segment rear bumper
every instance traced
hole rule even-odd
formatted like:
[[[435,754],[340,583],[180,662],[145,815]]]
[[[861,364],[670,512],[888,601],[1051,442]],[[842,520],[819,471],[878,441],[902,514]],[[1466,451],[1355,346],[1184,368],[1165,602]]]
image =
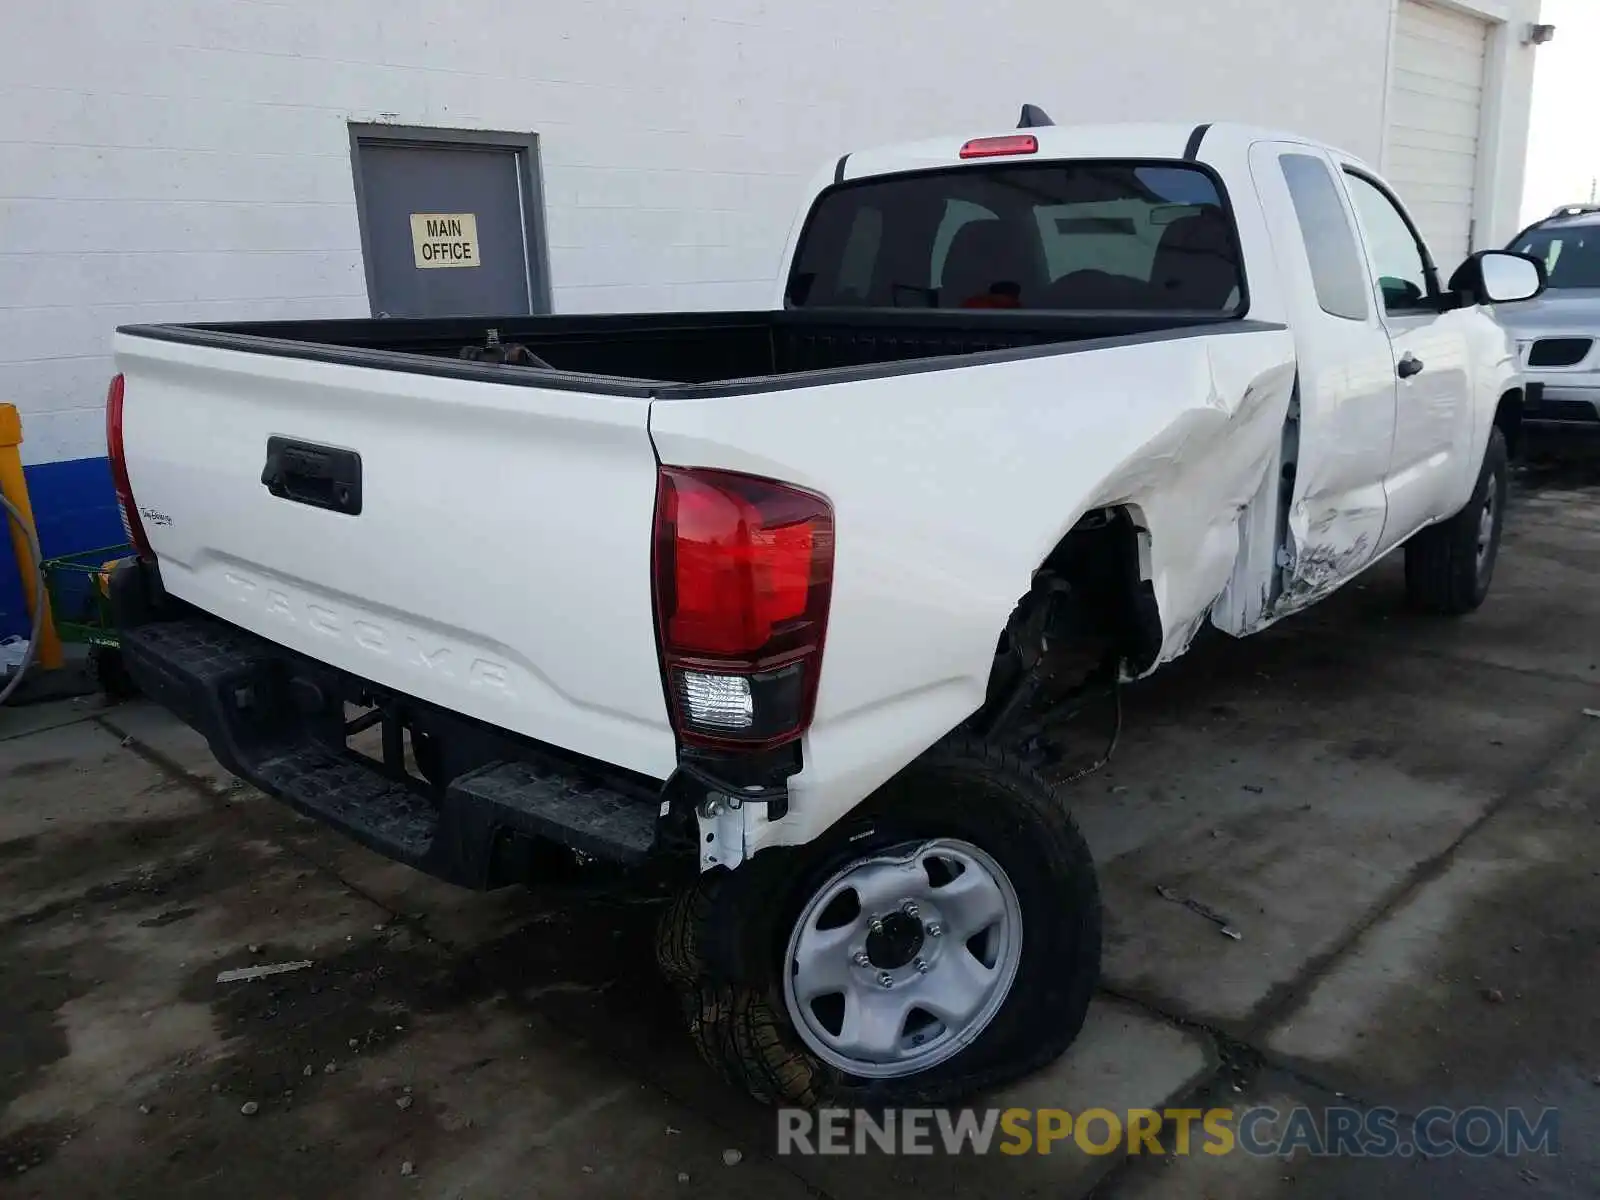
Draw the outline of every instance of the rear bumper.
[[[141,690],[202,734],[222,766],[242,779],[383,855],[453,883],[482,890],[530,878],[541,851],[555,845],[619,864],[635,864],[677,842],[670,834],[685,813],[672,799],[678,786],[627,774],[383,690],[165,597],[153,566],[134,562],[119,568],[112,577],[112,598],[126,666]],[[420,730],[456,765],[441,788],[406,774],[402,727]],[[346,703],[370,706],[384,725],[384,762],[350,750]]]

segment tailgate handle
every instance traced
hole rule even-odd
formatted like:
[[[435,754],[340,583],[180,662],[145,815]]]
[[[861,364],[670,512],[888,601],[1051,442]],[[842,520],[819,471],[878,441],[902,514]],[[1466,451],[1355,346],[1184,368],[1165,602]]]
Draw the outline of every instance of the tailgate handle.
[[[260,481],[272,495],[291,501],[350,515],[358,515],[362,512],[361,456],[354,451],[272,436],[268,438],[266,461]]]

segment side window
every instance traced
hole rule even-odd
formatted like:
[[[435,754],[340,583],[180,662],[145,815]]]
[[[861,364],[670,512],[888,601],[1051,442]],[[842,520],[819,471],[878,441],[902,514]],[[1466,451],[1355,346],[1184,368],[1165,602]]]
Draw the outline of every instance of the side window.
[[[1365,322],[1369,314],[1370,286],[1351,225],[1330,170],[1324,161],[1309,154],[1284,154],[1279,159],[1309,259],[1314,288],[1320,307],[1332,316]]]
[[[1412,311],[1427,306],[1431,294],[1422,248],[1402,213],[1384,192],[1362,176],[1347,171],[1346,177],[1350,193],[1369,239],[1369,248],[1387,311],[1391,313]]]

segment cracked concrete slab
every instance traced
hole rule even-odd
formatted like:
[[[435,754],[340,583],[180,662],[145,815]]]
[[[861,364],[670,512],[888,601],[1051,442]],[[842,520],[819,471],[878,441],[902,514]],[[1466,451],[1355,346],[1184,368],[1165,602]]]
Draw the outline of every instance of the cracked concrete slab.
[[[1590,695],[1580,683],[1527,677],[1443,659],[1397,656],[1378,643],[1350,643],[1290,628],[1238,643],[1213,641],[1124,696],[1124,736],[1113,764],[1068,795],[1102,870],[1108,917],[1106,976],[1113,987],[1185,1016],[1244,1035],[1299,977],[1381,909],[1416,868],[1440,854],[1552,751]],[[1224,915],[1242,939],[1231,940],[1203,916],[1163,895],[1161,889]]]
[[[1297,618],[1309,628],[1334,630],[1411,654],[1421,653],[1600,685],[1600,624],[1595,623],[1588,597],[1600,579],[1600,510],[1588,480],[1598,476],[1592,468],[1578,487],[1539,487],[1550,468],[1533,468],[1514,490],[1490,600],[1467,620],[1445,621],[1409,612],[1393,603],[1396,580],[1383,574],[1391,565],[1382,565],[1331,606],[1318,606]]]
[[[1565,1127],[1575,1132],[1600,1126],[1600,1020],[1590,999],[1600,991],[1600,721],[1590,719],[1575,746],[1532,794],[1499,812],[1467,840],[1438,875],[1423,882],[1384,922],[1369,931],[1268,1037],[1270,1052],[1370,1099],[1416,1111],[1432,1104],[1559,1107]],[[1600,1155],[1583,1138],[1573,1138],[1568,1156],[1600,1178]]]
[[[1134,1109],[1160,1109],[1181,1101],[1217,1068],[1216,1050],[1207,1037],[1160,1020],[1132,1006],[1102,1001],[1094,1005],[1083,1036],[1060,1062],[1020,1082],[980,1098],[976,1103],[1001,1109],[1061,1108],[1079,1114],[1094,1107],[1121,1114]],[[998,1199],[1029,1195],[1073,1195],[1089,1188],[1115,1163],[1115,1159],[1085,1152],[1076,1143],[1070,1148],[1002,1160],[959,1159],[923,1173],[915,1188],[919,1195],[980,1196]],[[835,1172],[835,1195],[849,1191],[849,1181]]]
[[[164,709],[144,701],[134,701],[107,708],[100,716],[101,723],[121,737],[131,738],[159,761],[168,764],[201,786],[218,793],[240,790],[244,785],[218,763],[203,736]]]
[[[43,730],[27,737],[0,742],[0,841],[120,819],[140,819],[185,803],[174,780],[130,754],[115,736],[90,723],[74,723]],[[118,780],[114,788],[107,790],[102,779],[109,775]]]
[[[0,707],[0,743],[46,730],[93,719],[104,707],[103,703],[96,697],[77,697],[72,699],[18,706],[10,704]]]
[[[1052,1108],[1078,1113],[1097,1107],[1121,1114],[1133,1109],[1159,1109],[1186,1096],[1216,1069],[1216,1056],[1208,1038],[1163,1021],[1131,1005],[1105,1000],[1093,1004],[1083,1035],[1060,1061],[1022,1081],[972,1098],[967,1105],[979,1120],[987,1110]],[[1083,1194],[1118,1163],[1115,1155],[1087,1153],[1071,1140],[1056,1143],[1041,1154],[1036,1142],[1027,1154],[1001,1154],[999,1135],[987,1154],[945,1152],[934,1118],[930,1119],[929,1154],[886,1154],[863,1142],[868,1153],[857,1155],[790,1154],[780,1159],[818,1194],[841,1197],[859,1195],[1008,1200],[1028,1196],[1070,1197]],[[701,1104],[719,1104],[748,1142],[774,1149],[779,1145],[777,1119],[771,1111],[751,1105],[724,1089],[707,1089],[704,1074],[693,1084],[681,1070],[675,1074],[676,1087],[688,1086]]]
[[[1198,1138],[1191,1141],[1189,1154],[1177,1155],[1175,1137],[1166,1136],[1163,1155],[1128,1159],[1105,1194],[1120,1200],[1367,1200],[1372,1197],[1407,1197],[1411,1200],[1500,1200],[1509,1195],[1574,1200],[1593,1194],[1584,1175],[1569,1162],[1537,1151],[1504,1156],[1457,1151],[1437,1158],[1419,1154],[1416,1125],[1403,1114],[1378,1116],[1375,1109],[1308,1085],[1280,1072],[1266,1071],[1239,1093],[1226,1088],[1198,1104],[1228,1109],[1233,1115],[1226,1123],[1236,1136],[1225,1154],[1209,1153]],[[1448,1126],[1432,1125],[1426,1135],[1436,1144],[1449,1140]]]
[[[118,739],[90,721],[45,724],[33,735],[0,742],[0,922],[25,920],[94,890],[114,890],[188,840],[187,826],[199,809],[194,793],[184,782],[167,777],[120,745]]]

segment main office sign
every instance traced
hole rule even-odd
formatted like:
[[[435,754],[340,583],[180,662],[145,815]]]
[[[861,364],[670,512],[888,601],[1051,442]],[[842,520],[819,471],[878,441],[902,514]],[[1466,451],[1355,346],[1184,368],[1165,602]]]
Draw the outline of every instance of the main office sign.
[[[422,269],[478,267],[481,263],[475,213],[412,213],[410,217],[415,267]]]

